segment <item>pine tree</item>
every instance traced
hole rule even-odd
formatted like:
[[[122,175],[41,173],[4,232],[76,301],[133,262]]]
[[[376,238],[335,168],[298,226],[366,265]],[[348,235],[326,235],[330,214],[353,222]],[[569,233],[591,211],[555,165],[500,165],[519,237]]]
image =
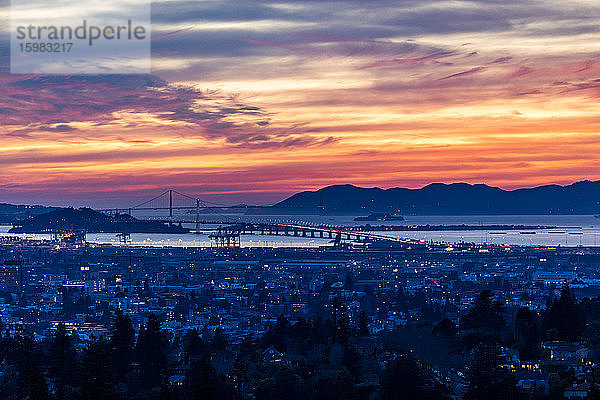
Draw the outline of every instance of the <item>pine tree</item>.
[[[551,339],[556,339],[574,341],[578,340],[581,336],[585,328],[585,315],[582,307],[577,302],[567,285],[562,289],[560,298],[554,301],[544,315],[542,323],[544,331],[549,337],[553,331],[555,336]]]
[[[478,331],[485,335],[491,336],[497,340],[502,330],[506,325],[504,307],[502,303],[494,300],[493,295],[490,290],[483,290],[475,300],[472,307],[466,315],[460,320],[461,329]]]
[[[208,358],[203,358],[203,359],[192,364],[188,375],[188,379],[191,391],[190,399],[195,400],[218,400],[222,399],[220,392],[220,387],[218,378],[216,373]]]
[[[498,346],[494,344],[488,345],[484,344],[480,344],[473,350],[473,357],[469,367],[467,375],[469,384],[468,390],[464,397],[465,400],[501,400],[510,399],[512,395],[512,389],[515,383],[505,370],[501,369],[499,365],[499,350]]]
[[[165,341],[157,314],[151,314],[147,323],[138,336],[137,343],[135,349],[135,355],[141,369],[141,382],[144,388],[148,388],[159,387],[161,380],[161,374],[166,367],[166,362]]]
[[[72,337],[68,335],[64,324],[59,322],[54,336],[51,341],[49,353],[49,370],[51,375],[55,380],[55,389],[58,398],[64,398],[70,393],[77,384],[78,356],[72,342]]]
[[[108,400],[113,400],[117,398],[115,373],[115,369],[111,359],[111,347],[105,340],[97,340],[89,343],[87,347],[83,352],[81,359],[80,379],[81,395],[81,399]]]
[[[387,364],[382,377],[380,398],[383,400],[435,400],[448,398],[446,391],[439,385],[435,381],[432,377],[425,374],[421,367],[413,359],[403,355],[398,356]]]
[[[28,356],[25,362],[25,367],[23,373],[28,383],[29,400],[46,400],[49,398],[48,393],[48,389],[43,375],[39,367],[37,362]]]
[[[112,359],[117,376],[122,380],[124,380],[125,376],[130,372],[135,338],[135,332],[130,318],[128,315],[124,315],[121,310],[117,310],[115,314],[113,325],[111,329],[110,346],[112,355]]]
[[[191,329],[186,332],[185,337],[183,341],[183,348],[186,362],[190,362],[191,357],[197,357],[203,355],[206,349],[205,344],[199,335],[197,329]]]
[[[519,350],[519,358],[522,360],[529,360],[538,358],[540,350],[540,332],[537,314],[533,311],[526,307],[523,307],[518,310],[515,321],[515,338],[517,341],[517,347]]]

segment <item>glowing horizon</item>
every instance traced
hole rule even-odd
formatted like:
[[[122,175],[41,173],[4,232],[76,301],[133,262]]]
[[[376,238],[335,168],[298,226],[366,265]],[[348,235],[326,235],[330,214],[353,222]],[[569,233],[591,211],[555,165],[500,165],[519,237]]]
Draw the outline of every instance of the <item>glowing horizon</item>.
[[[6,35],[2,39],[0,62],[0,201],[65,205],[128,203],[170,187],[223,203],[270,204],[297,192],[337,184],[364,186],[420,188],[430,183],[481,183],[508,189],[600,179],[600,46],[600,3],[581,0],[565,4],[552,1],[508,4],[491,0],[459,1],[323,1],[259,1],[249,5],[223,0],[196,2],[173,0],[153,3],[153,76],[46,76],[9,74]],[[0,0],[2,20],[7,12],[6,1]]]

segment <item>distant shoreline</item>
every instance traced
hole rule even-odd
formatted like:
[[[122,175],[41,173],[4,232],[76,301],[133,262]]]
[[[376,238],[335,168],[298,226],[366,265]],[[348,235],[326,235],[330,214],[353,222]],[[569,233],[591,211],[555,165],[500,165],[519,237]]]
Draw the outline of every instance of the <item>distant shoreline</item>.
[[[231,213],[236,215],[257,216],[310,216],[333,217],[359,217],[368,216],[370,212],[344,211],[336,211],[324,212],[317,210],[311,210],[299,208],[288,209],[279,207],[260,207],[255,207],[249,208],[243,213]],[[546,217],[555,216],[584,216],[595,217],[597,214],[585,212],[561,213],[510,213],[501,212],[497,213],[400,213],[404,217],[475,217],[479,216],[484,217],[520,216],[518,217],[529,216],[542,216]],[[205,213],[201,215],[215,215],[215,213]]]
[[[564,229],[582,229],[579,226],[567,227],[532,225],[468,225],[464,224],[456,225],[403,225],[386,225],[369,226],[368,224],[365,225],[356,226],[352,228],[360,228],[367,231],[464,231],[496,230],[494,231],[535,230]]]

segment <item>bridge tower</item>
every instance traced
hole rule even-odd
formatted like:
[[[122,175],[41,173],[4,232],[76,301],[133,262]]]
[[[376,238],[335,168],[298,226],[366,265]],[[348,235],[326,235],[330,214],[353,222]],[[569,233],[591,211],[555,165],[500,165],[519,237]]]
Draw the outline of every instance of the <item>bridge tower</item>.
[[[171,223],[173,220],[173,191],[171,188],[169,191],[169,219]]]
[[[200,199],[196,199],[196,234],[200,234]]]

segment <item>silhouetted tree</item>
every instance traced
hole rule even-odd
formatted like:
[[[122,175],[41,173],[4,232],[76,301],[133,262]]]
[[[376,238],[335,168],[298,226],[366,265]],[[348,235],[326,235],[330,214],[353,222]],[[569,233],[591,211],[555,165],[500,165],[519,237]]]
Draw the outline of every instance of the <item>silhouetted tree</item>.
[[[540,329],[537,314],[533,311],[526,307],[521,307],[517,313],[515,323],[515,338],[517,342],[516,346],[519,351],[519,356],[521,360],[531,360],[539,357],[540,347]]]
[[[383,373],[381,384],[381,400],[434,400],[447,398],[445,391],[430,378],[425,376],[423,372],[415,360],[404,355],[400,355],[388,363]]]
[[[164,338],[162,333],[158,316],[154,314],[150,314],[149,319],[145,327],[139,333],[135,349],[135,356],[140,366],[141,372],[141,382],[144,387],[150,388],[159,386],[161,381],[161,374],[166,366],[166,356]]]
[[[274,325],[270,327],[263,337],[263,342],[266,347],[271,346],[275,347],[278,351],[285,352],[287,349],[287,345],[288,337],[291,332],[291,325],[289,321],[281,314]]]
[[[135,342],[135,332],[130,318],[128,315],[124,315],[121,310],[117,310],[115,314],[114,321],[111,330],[110,345],[112,354],[112,358],[117,376],[120,380],[124,380],[125,376],[130,372],[131,367],[131,363],[133,359],[133,350]]]
[[[471,308],[467,314],[461,318],[460,325],[462,330],[468,330],[477,331],[484,336],[488,336],[498,340],[502,329],[506,326],[504,306],[501,302],[494,300],[493,295],[490,290],[483,290],[475,300]]]
[[[568,287],[566,285],[561,291],[561,295],[559,299],[555,300],[550,307],[544,314],[542,323],[543,329],[547,336],[555,336],[548,338],[554,339],[574,341],[580,338],[585,328],[585,316],[582,308],[578,303]]]
[[[48,390],[45,379],[39,367],[37,362],[30,357],[25,356],[26,358],[23,374],[26,379],[28,383],[28,400],[46,400],[49,398],[48,394]]]
[[[505,370],[500,368],[499,363],[499,349],[497,345],[479,344],[473,351],[473,357],[467,372],[467,377],[469,384],[467,392],[464,397],[465,400],[491,400],[495,399],[502,400],[510,399],[513,393],[512,389],[515,383]]]
[[[59,323],[50,344],[49,357],[49,369],[50,375],[55,379],[55,390],[57,398],[66,398],[72,392],[77,385],[78,355],[73,345],[71,336],[67,334],[64,323]]]
[[[191,329],[187,331],[183,341],[183,347],[185,359],[186,362],[190,362],[190,359],[194,357],[199,357],[204,355],[205,349],[205,344],[199,335],[198,331],[195,329]]]
[[[209,359],[206,357],[191,364],[191,368],[188,374],[188,382],[190,386],[190,399],[195,400],[221,400],[223,394],[222,385]]]
[[[117,398],[115,375],[115,369],[111,359],[111,346],[103,339],[89,342],[83,353],[81,359],[80,380],[81,394],[80,398],[83,400],[113,400]]]

